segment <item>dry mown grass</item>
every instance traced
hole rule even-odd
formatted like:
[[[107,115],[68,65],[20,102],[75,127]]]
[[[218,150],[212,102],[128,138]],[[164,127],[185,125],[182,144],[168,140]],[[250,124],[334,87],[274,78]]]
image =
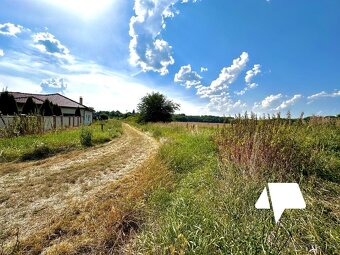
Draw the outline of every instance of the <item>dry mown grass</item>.
[[[141,221],[141,212],[143,197],[146,191],[151,189],[163,175],[162,168],[154,158],[157,146],[156,141],[125,125],[123,136],[106,145],[88,149],[82,152],[77,151],[69,154],[69,158],[63,155],[41,161],[25,163],[15,163],[5,164],[0,167],[0,180],[2,184],[0,202],[0,237],[3,244],[0,248],[0,254],[72,254],[76,253],[97,254],[103,254],[116,253],[128,236],[139,228]]]
[[[51,218],[48,225],[43,229],[31,236],[19,241],[18,254],[38,254],[42,252],[45,254],[72,254],[77,253],[94,254],[129,253],[129,249],[124,246],[125,242],[139,229],[143,218],[143,198],[147,192],[158,186],[164,178],[167,173],[157,160],[153,158],[133,173],[124,177],[118,182],[110,184],[104,187],[94,196],[87,200],[86,204],[80,204],[76,202],[69,204],[64,212]]]

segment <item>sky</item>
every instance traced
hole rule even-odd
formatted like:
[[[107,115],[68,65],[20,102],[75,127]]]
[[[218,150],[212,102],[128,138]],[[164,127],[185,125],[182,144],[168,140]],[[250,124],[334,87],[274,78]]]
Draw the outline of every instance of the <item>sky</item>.
[[[0,89],[32,93],[60,93],[75,100],[82,96],[86,105],[97,110],[109,110],[132,111],[145,94],[158,91],[182,106],[179,112],[194,115],[208,114],[226,116],[247,112],[253,112],[260,115],[291,112],[293,116],[298,116],[303,112],[307,115],[334,115],[340,113],[340,0],[288,0],[282,1],[274,0],[58,0],[0,0]]]

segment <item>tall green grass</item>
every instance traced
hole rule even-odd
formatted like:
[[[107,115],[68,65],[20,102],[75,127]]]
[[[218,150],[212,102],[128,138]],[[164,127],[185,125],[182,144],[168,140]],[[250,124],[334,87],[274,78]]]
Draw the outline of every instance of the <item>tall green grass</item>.
[[[168,169],[171,183],[156,190],[147,197],[145,211],[146,219],[142,230],[136,238],[134,247],[135,252],[157,254],[340,254],[340,218],[340,210],[338,201],[340,189],[337,179],[339,154],[338,142],[339,136],[339,127],[330,124],[312,125],[297,123],[293,125],[282,120],[258,121],[243,118],[227,129],[217,131],[209,128],[201,128],[193,132],[183,127],[172,127],[168,125],[157,124],[142,126],[143,130],[165,141],[161,148],[158,156]],[[307,206],[305,210],[286,210],[279,223],[275,223],[272,210],[255,210],[255,203],[268,181],[299,181]],[[293,161],[285,164],[285,160]],[[295,155],[299,160],[294,160]]]
[[[44,134],[34,135],[20,136],[12,138],[0,138],[0,162],[3,162],[17,160],[24,160],[37,159],[49,156],[59,152],[72,150],[82,147],[80,140],[81,128],[73,128],[71,129],[61,129],[48,132]],[[121,122],[114,120],[110,120],[104,124],[102,132],[100,123],[94,123],[87,128],[93,133],[92,142],[94,144],[98,144],[107,142],[118,136],[122,133],[122,127]]]

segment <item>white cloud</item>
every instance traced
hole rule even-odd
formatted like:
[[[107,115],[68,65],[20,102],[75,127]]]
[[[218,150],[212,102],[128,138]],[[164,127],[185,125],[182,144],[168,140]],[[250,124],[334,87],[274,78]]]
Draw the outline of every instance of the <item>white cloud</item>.
[[[65,95],[77,101],[80,95],[84,98],[84,104],[93,107],[97,110],[118,110],[125,112],[126,110],[131,111],[136,108],[139,101],[146,93],[152,92],[152,89],[136,81],[130,80],[113,73],[107,72],[105,73],[91,73],[72,75],[63,75],[69,84],[65,92]]]
[[[275,102],[281,98],[282,98],[282,94],[278,94],[276,95],[272,95],[268,96],[263,100],[260,102],[256,102],[254,105],[254,109],[267,109],[271,107]]]
[[[168,74],[168,66],[174,64],[175,61],[172,55],[172,48],[167,41],[161,38],[161,32],[166,26],[165,20],[168,18],[172,18],[180,12],[175,10],[174,6],[179,0],[135,0],[134,6],[135,16],[132,16],[130,20],[130,24],[129,34],[131,38],[129,46],[130,54],[130,63],[135,66],[140,66],[143,72],[152,71],[157,72],[163,75]],[[185,0],[180,3],[188,3],[189,1]],[[195,0],[191,2],[196,2]]]
[[[211,95],[218,95],[222,91],[228,90],[230,84],[231,84],[236,80],[240,73],[240,72],[244,70],[249,59],[248,54],[247,52],[243,52],[240,56],[239,58],[234,59],[232,65],[228,67],[224,67],[221,71],[221,72],[218,78],[211,83],[210,86],[202,86],[198,88],[198,94],[202,97],[208,97]]]
[[[197,86],[201,84],[201,81],[202,77],[196,72],[191,69],[191,65],[190,64],[186,66],[182,66],[178,72],[178,73],[175,74],[174,81],[183,85],[184,85],[188,88],[189,88],[193,86]]]
[[[235,102],[235,101],[231,99],[229,93],[225,92],[222,92],[222,93],[218,95],[214,95],[210,96],[210,101],[208,105],[208,109],[212,112],[219,114],[233,113],[240,112],[240,110],[241,110],[246,107],[246,103],[243,103],[239,100]]]
[[[65,91],[67,87],[66,80],[65,82],[64,78],[49,78],[51,79],[46,79],[41,82],[40,85],[44,93],[59,93],[64,94]]]
[[[318,99],[325,97],[336,97],[340,96],[340,90],[337,90],[332,93],[327,93],[324,91],[319,92],[321,93],[317,93],[307,97],[307,99],[311,102]]]
[[[298,94],[296,95],[295,95],[291,98],[282,102],[277,108],[274,109],[276,110],[282,110],[293,105],[301,98],[302,98],[302,95]]]
[[[41,87],[37,84],[29,79],[25,78],[12,76],[8,75],[0,75],[0,90],[7,88],[9,91],[18,92],[23,92],[40,93],[41,91]]]
[[[213,112],[219,114],[224,114],[229,113],[233,111],[239,111],[247,106],[239,100],[235,102],[231,97],[228,91],[231,84],[236,80],[239,75],[244,69],[249,59],[247,52],[243,52],[240,57],[233,60],[232,65],[228,67],[224,67],[221,71],[218,78],[211,82],[210,86],[204,86],[200,83],[194,86],[197,88],[197,95],[200,95],[201,98],[208,98],[209,102],[207,106],[210,112]]]
[[[205,67],[201,67],[200,70],[202,72],[207,72],[208,70],[209,69]]]
[[[251,70],[249,70],[246,72],[245,81],[247,84],[250,83],[253,78],[254,77],[258,74],[261,73],[261,65],[259,64],[255,64]]]
[[[5,24],[0,24],[0,34],[1,34],[9,36],[16,36],[16,34],[21,33],[24,29],[21,25],[17,25],[10,23],[3,23]]]
[[[240,96],[245,94],[247,90],[248,91],[250,89],[256,88],[258,85],[257,83],[251,83],[247,84],[245,88],[240,91],[236,91],[235,94]]]
[[[50,33],[46,32],[39,32],[41,33],[37,33],[32,36],[34,44],[34,47],[38,49],[40,52],[57,57],[59,59],[64,59],[68,61],[72,61],[74,57],[70,55],[70,52],[68,48],[61,44],[59,40],[55,38],[55,36]]]
[[[245,77],[246,87],[240,91],[236,91],[235,94],[240,96],[245,94],[246,92],[247,91],[251,89],[255,88],[259,85],[257,83],[253,83],[251,82],[254,77],[258,74],[261,73],[261,65],[259,64],[255,64],[252,69],[248,70]]]
[[[4,52],[1,48],[0,51],[0,57],[4,56]]]
[[[174,64],[174,60],[172,56],[171,47],[166,41],[161,38],[160,34],[161,30],[165,28],[165,19],[169,17],[173,17],[175,14],[173,10],[173,6],[178,0],[161,0],[157,1],[153,0],[135,0],[134,11],[135,9],[135,16],[131,17],[129,34],[132,38],[129,45],[130,53],[130,63],[136,66],[140,66],[144,72],[149,71],[159,72],[162,76],[168,73],[167,66]]]

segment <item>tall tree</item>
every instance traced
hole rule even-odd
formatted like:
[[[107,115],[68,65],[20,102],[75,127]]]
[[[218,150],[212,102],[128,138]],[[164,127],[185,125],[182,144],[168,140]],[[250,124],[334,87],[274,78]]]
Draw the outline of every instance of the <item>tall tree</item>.
[[[24,114],[35,114],[37,111],[37,106],[33,100],[33,98],[32,97],[28,97],[23,107],[22,112]]]
[[[78,106],[75,112],[75,116],[79,116],[80,118],[81,114],[80,109]]]
[[[172,120],[172,115],[175,111],[179,109],[180,105],[172,101],[167,99],[163,94],[157,93],[151,93],[143,97],[138,105],[138,110],[140,114],[139,119],[140,122],[168,122]]]
[[[11,115],[16,114],[18,113],[18,109],[16,101],[13,95],[11,93],[10,95],[8,91],[2,91],[0,95],[0,110],[2,114],[7,115]]]
[[[52,103],[47,99],[45,99],[45,100],[41,106],[40,109],[40,114],[44,116],[51,116],[53,115],[53,111],[52,107],[53,107]]]
[[[57,104],[53,104],[53,109],[52,107],[53,111],[53,114],[57,116],[61,116],[62,115],[62,111],[60,106]]]

